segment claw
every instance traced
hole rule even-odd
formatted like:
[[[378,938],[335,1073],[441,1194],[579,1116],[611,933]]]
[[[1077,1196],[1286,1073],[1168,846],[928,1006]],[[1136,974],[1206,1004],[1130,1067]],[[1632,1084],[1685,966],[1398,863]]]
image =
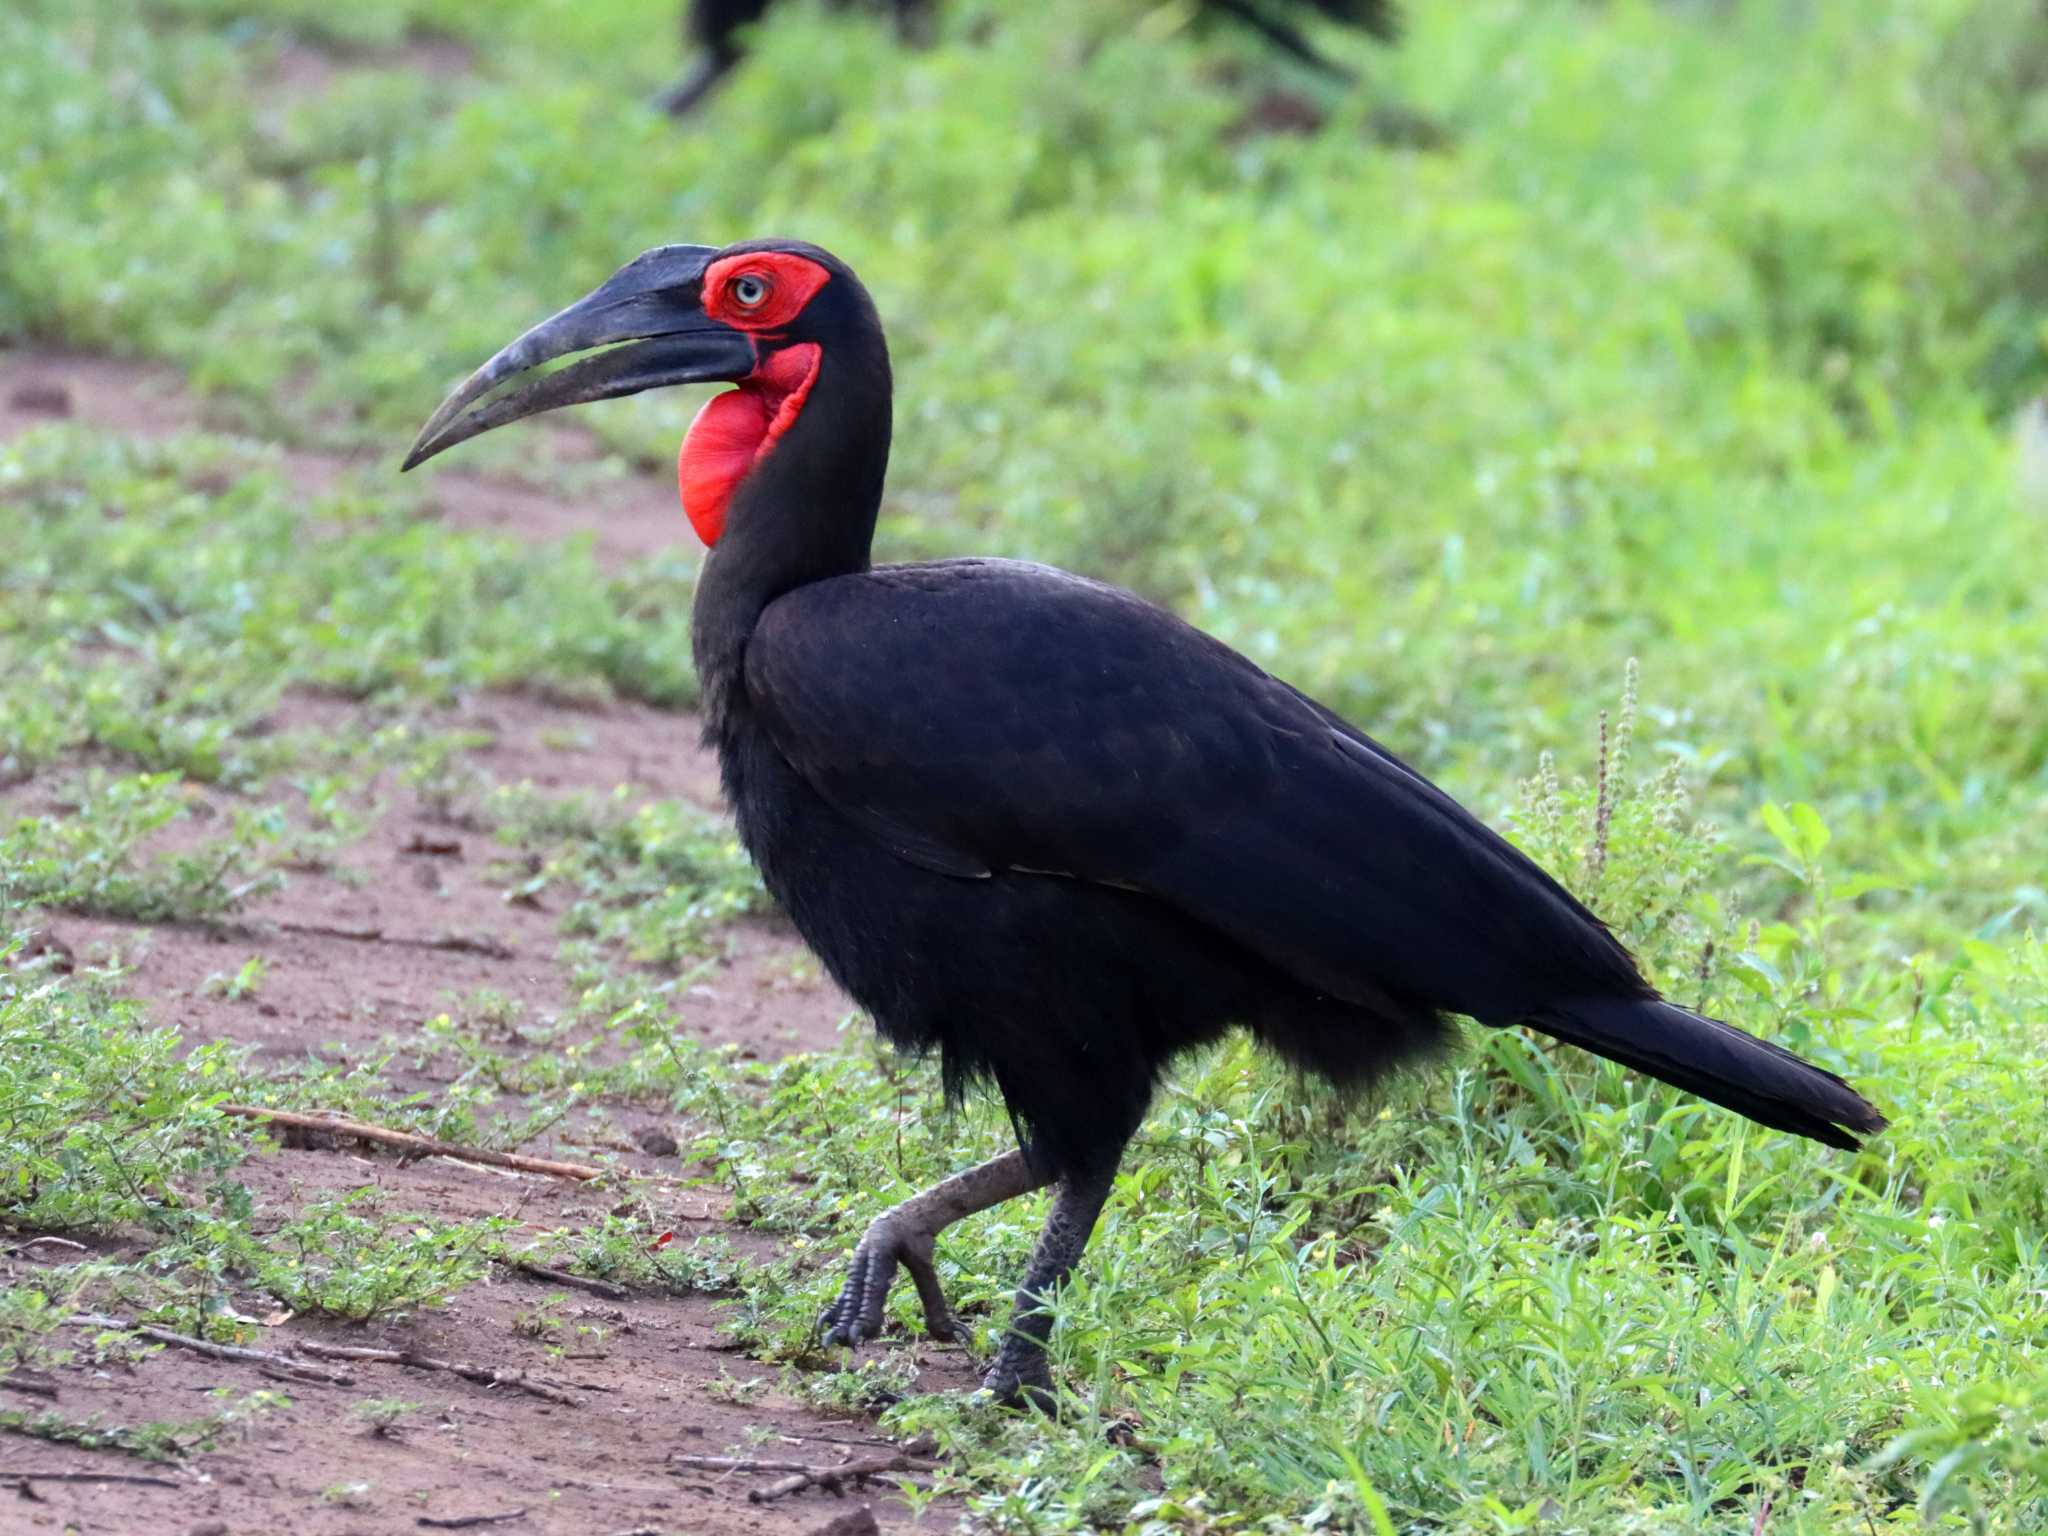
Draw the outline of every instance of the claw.
[[[940,1287],[932,1257],[932,1234],[904,1228],[886,1214],[872,1223],[856,1248],[839,1295],[818,1319],[823,1345],[853,1347],[882,1333],[886,1298],[899,1266],[909,1269],[923,1305],[928,1330],[936,1339],[960,1341],[967,1333],[952,1315]]]
[[[984,1378],[982,1390],[990,1394],[999,1406],[1007,1408],[1030,1408],[1050,1416],[1057,1416],[1057,1399],[1049,1369],[1042,1355],[1035,1355],[1024,1361],[1014,1362],[1000,1356]]]

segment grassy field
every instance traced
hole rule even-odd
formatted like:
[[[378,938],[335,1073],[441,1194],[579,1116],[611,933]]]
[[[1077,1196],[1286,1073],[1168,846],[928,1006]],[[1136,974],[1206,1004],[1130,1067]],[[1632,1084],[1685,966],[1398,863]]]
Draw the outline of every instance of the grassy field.
[[[908,1439],[934,1453],[904,1501],[994,1531],[1723,1533],[2048,1530],[2048,587],[2048,447],[2013,424],[2048,372],[2048,39],[2032,0],[1422,2],[1398,51],[1330,39],[1364,81],[1340,90],[1151,0],[955,0],[933,50],[900,52],[878,23],[793,3],[724,95],[682,128],[645,107],[677,60],[666,0],[20,0],[0,11],[0,1076],[0,1430],[0,1468],[165,1461],[176,1489],[43,1490],[116,1529],[268,1441],[296,1450],[298,1481],[229,1511],[251,1529],[347,1530],[467,1507],[485,1465],[541,1529],[727,1529],[661,1458],[832,1434]],[[648,244],[776,233],[818,240],[860,269],[888,322],[899,386],[885,553],[1002,552],[1134,585],[1341,708],[1527,846],[1613,922],[1668,991],[1848,1075],[1894,1122],[1859,1156],[1812,1147],[1511,1032],[1367,1105],[1333,1104],[1235,1044],[1183,1064],[1139,1139],[1054,1336],[1068,1411],[1052,1422],[971,1400],[969,1356],[900,1335],[853,1358],[817,1349],[811,1326],[864,1222],[915,1186],[1004,1145],[998,1111],[944,1109],[933,1070],[881,1056],[773,917],[710,794],[691,724],[687,621],[696,550],[659,481],[694,402],[658,394],[591,409],[575,427],[492,434],[418,482],[393,473],[411,433],[454,378]],[[460,1349],[592,1392],[575,1409],[396,1370],[346,1387],[226,1367],[161,1387],[191,1354],[82,1315],[281,1351],[298,1339]],[[339,1112],[463,1144],[602,1164],[595,1188],[425,1171],[316,1136],[275,1147],[227,1106]],[[947,1234],[940,1268],[987,1352],[1041,1210],[1026,1200]],[[531,1448],[586,1443],[603,1402],[646,1414],[618,1455],[677,1502],[578,1491]],[[610,1310],[532,1276],[533,1264],[610,1288]],[[818,1503],[743,1516],[800,1531],[834,1511]]]

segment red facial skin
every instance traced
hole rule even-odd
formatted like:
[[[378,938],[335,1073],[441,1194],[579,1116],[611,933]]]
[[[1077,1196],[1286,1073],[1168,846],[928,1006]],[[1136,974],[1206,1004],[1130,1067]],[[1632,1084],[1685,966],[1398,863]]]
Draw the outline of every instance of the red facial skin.
[[[698,413],[683,443],[678,462],[679,489],[685,513],[705,546],[714,546],[723,532],[729,503],[741,480],[776,444],[797,419],[819,372],[823,351],[816,343],[802,343],[769,352],[735,390],[713,397]],[[706,269],[703,308],[710,317],[766,340],[791,323],[830,278],[830,272],[805,258],[781,252],[758,252],[723,258]],[[765,287],[766,293],[750,305],[742,303],[736,290],[749,279]]]

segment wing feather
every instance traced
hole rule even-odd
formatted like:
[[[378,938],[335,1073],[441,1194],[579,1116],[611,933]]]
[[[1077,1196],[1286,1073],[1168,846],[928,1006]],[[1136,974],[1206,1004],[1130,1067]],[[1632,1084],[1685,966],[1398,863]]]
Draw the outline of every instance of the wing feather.
[[[748,646],[747,692],[781,753],[822,797],[904,859],[953,875],[1043,870],[1147,893],[1244,944],[1322,992],[1354,1000],[1394,993],[1497,1023],[1523,1016],[1559,996],[1647,991],[1619,943],[1542,870],[1384,747],[1234,651],[1129,593],[1039,566],[979,560],[883,568],[802,588],[770,605]]]

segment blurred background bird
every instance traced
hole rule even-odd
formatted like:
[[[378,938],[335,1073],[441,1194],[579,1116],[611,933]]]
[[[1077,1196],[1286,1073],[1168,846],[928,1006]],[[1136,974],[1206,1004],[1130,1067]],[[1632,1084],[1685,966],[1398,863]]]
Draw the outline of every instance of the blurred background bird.
[[[1397,36],[1400,16],[1393,0],[1192,0],[1192,20],[1224,19],[1247,27],[1283,53],[1324,74],[1348,81],[1352,73],[1317,47],[1305,29],[1319,21],[1345,26],[1389,45]],[[686,116],[746,59],[748,30],[768,16],[773,0],[688,0],[681,15],[684,46],[693,54],[683,74],[657,97],[657,105],[675,117]],[[936,0],[867,0],[868,9],[888,9],[900,42],[912,46],[928,42],[934,27]],[[857,0],[832,0],[834,9],[849,9]]]

